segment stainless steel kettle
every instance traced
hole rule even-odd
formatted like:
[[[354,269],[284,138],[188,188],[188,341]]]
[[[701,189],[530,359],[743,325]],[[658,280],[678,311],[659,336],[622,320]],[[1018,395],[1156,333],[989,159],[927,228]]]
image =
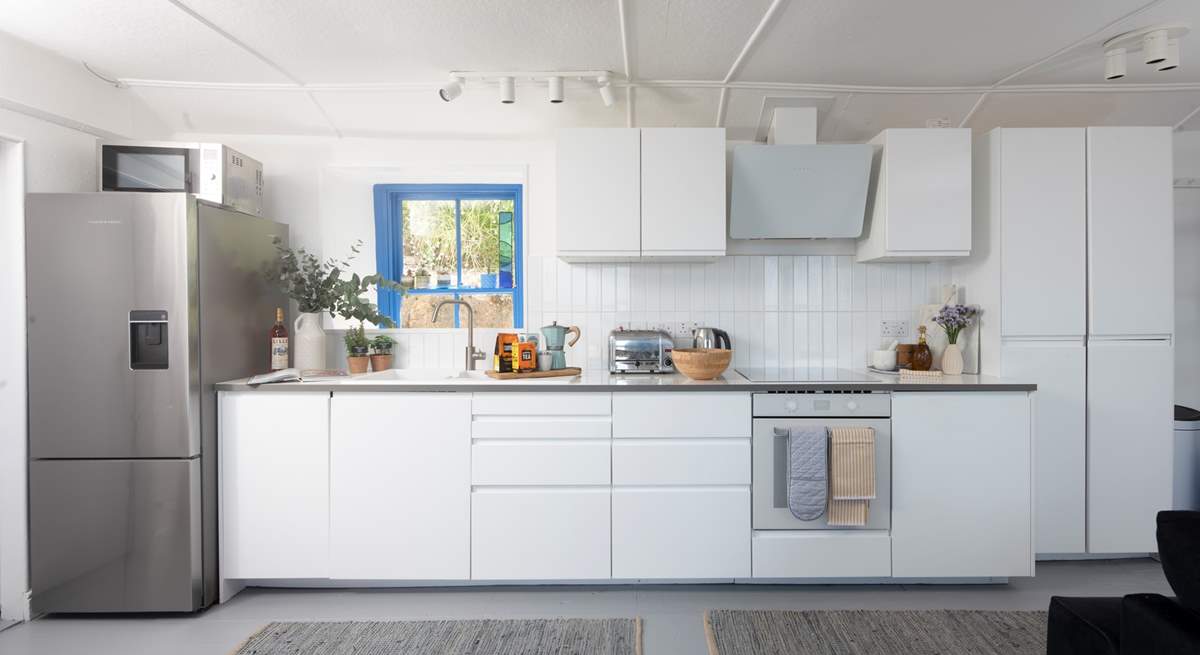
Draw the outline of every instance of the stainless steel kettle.
[[[720,329],[708,327],[700,327],[693,330],[692,334],[693,344],[693,348],[718,349],[732,350],[731,340],[727,332]]]

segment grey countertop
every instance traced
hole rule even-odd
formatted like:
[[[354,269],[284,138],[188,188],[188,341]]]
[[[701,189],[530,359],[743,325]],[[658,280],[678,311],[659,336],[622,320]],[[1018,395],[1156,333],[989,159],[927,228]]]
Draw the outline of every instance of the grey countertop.
[[[497,392],[513,391],[626,392],[632,391],[671,392],[734,391],[741,392],[790,391],[817,389],[836,391],[872,390],[880,391],[1034,391],[1037,387],[1033,383],[976,375],[949,376],[917,382],[901,382],[897,376],[857,371],[829,370],[804,381],[784,381],[794,376],[783,374],[770,375],[768,382],[752,382],[732,368],[716,379],[707,381],[691,380],[680,374],[614,374],[601,370],[587,370],[580,376],[521,380],[495,380],[483,376],[482,372],[424,371],[405,369],[360,375],[332,382],[292,382],[251,386],[243,379],[215,384],[216,391],[295,392],[299,391],[342,392],[362,391],[377,392]]]

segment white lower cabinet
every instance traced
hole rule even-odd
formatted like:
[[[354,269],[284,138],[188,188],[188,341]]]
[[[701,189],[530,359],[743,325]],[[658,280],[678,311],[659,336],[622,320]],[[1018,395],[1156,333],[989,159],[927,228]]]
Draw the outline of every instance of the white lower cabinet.
[[[476,488],[472,496],[472,578],[478,580],[582,580],[610,578],[610,489],[606,486],[590,488]]]
[[[330,452],[330,577],[340,579],[415,580],[462,580],[470,578],[470,442],[471,398],[470,394],[367,392],[336,393],[332,398]]]
[[[322,578],[329,577],[329,427],[330,396],[329,392],[221,392],[219,397],[220,509],[220,577],[227,579]]]
[[[612,499],[612,577],[619,579],[666,579],[744,578],[750,576],[750,493],[748,487],[652,487],[614,488]]]
[[[1032,458],[1030,400],[1026,392],[896,392],[892,401],[892,574],[896,577],[1016,577],[1033,575],[1033,549],[1031,471]]]
[[[752,544],[754,578],[882,578],[891,576],[891,539],[886,531],[827,530],[815,531],[759,531],[754,533]]]

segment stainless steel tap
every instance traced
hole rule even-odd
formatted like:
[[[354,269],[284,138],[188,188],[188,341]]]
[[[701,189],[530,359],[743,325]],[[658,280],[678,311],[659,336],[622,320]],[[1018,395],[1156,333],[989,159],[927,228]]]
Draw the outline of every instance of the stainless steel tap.
[[[462,300],[443,300],[435,308],[432,321],[437,322],[441,308],[446,305],[460,305],[466,308],[468,326],[467,345],[465,349],[465,370],[471,371],[475,370],[475,362],[484,360],[486,356],[484,352],[476,349],[474,345],[474,324],[473,309],[470,304]]]

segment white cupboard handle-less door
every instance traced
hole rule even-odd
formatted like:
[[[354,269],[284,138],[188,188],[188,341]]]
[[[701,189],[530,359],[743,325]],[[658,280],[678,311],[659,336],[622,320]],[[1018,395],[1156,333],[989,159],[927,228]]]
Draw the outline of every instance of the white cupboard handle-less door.
[[[726,142],[724,128],[643,128],[641,132],[641,163],[642,183],[641,206],[641,248],[643,256],[718,256],[726,254]]]
[[[610,488],[606,485],[599,487],[531,487],[513,488],[477,487],[472,496],[472,580],[576,580],[609,578],[611,571],[611,549]]]
[[[573,128],[559,131],[557,137],[557,248],[559,256],[568,257],[574,256],[583,257],[639,256],[641,247],[640,214],[641,173],[640,168],[640,130],[636,128]]]
[[[470,578],[470,544],[471,394],[424,393],[350,392],[333,395],[331,418],[331,452],[330,577],[342,579],[418,580],[462,580]]]

